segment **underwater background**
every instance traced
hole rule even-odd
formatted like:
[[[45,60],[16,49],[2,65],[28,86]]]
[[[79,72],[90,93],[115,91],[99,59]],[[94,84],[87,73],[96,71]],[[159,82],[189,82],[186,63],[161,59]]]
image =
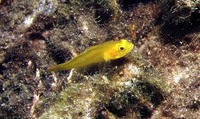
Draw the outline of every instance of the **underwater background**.
[[[114,119],[197,119],[200,117],[200,13],[200,0],[0,0],[0,118],[3,119]],[[116,41],[120,39],[127,39],[134,44],[134,48],[129,54],[122,58],[111,61],[96,64],[86,67],[63,71],[55,72],[46,71],[50,66],[62,63],[73,58],[91,46],[98,45],[111,40]]]

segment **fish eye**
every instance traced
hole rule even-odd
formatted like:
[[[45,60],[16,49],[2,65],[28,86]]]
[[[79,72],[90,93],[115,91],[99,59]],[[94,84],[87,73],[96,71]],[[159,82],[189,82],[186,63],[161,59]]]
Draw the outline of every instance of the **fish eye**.
[[[119,48],[122,52],[124,49],[124,47],[120,46]]]

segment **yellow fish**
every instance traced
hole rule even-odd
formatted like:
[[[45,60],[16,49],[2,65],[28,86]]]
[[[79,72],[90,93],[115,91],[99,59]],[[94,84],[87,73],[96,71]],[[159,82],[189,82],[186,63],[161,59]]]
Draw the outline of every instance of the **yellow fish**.
[[[86,66],[97,63],[112,60],[117,59],[122,57],[129,53],[133,48],[134,46],[135,45],[125,39],[122,39],[118,41],[109,41],[99,45],[93,46],[87,49],[82,53],[80,54],[76,57],[67,62],[56,65],[49,68],[48,71],[53,71],[55,72],[63,70],[68,70],[74,68],[78,68]]]

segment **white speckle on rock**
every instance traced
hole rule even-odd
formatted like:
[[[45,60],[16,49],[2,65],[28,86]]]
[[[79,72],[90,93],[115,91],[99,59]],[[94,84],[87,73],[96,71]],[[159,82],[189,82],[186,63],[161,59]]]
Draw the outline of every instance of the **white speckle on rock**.
[[[28,62],[28,66],[29,68],[32,64],[32,61],[30,59]]]
[[[55,73],[53,73],[53,76],[52,74],[54,81],[54,83],[52,83],[52,87],[56,87],[57,85],[57,76],[56,78]]]
[[[185,79],[189,78],[189,69],[187,68],[182,69],[184,68],[177,68],[177,71],[174,71],[173,76],[174,74],[173,78],[174,76],[174,81],[175,83],[179,83],[181,79]]]
[[[31,16],[26,17],[24,21],[25,22],[23,22],[25,27],[30,27],[34,19],[35,15],[29,15]]]
[[[141,71],[140,70],[136,65],[130,64],[129,64],[127,69],[131,74],[135,75],[139,75]]]
[[[33,13],[25,18],[24,22],[23,23],[25,28],[30,27],[37,15],[42,13],[45,14],[49,14],[55,12],[58,6],[58,5],[57,1],[49,0],[40,0],[42,1],[38,2],[38,5],[37,3],[34,10],[33,8]]]

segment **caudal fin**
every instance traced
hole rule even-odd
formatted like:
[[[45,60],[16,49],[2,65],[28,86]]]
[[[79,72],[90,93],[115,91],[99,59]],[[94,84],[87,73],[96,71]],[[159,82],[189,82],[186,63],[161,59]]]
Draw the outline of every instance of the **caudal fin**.
[[[68,63],[69,64],[68,62],[64,62],[66,63],[62,63],[51,67],[47,69],[47,71],[51,71],[56,72],[63,70],[68,70],[73,68],[69,67]]]
[[[50,71],[57,72],[61,70],[59,65],[55,65],[57,66],[52,66],[47,69],[47,71]]]

